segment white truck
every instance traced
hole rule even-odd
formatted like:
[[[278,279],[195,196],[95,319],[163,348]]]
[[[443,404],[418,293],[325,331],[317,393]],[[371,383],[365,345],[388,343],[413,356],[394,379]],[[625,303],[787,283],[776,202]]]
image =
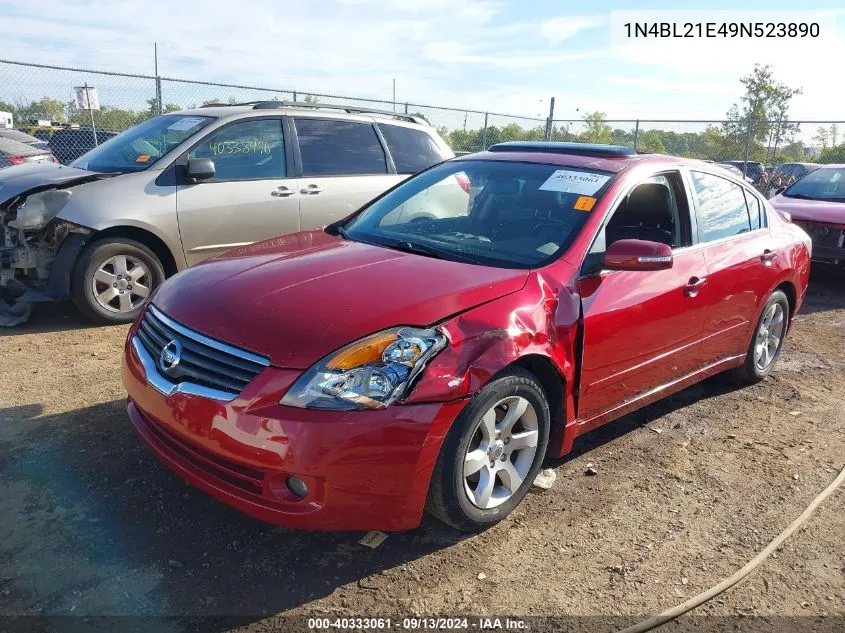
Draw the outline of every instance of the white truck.
[[[10,112],[0,111],[0,129],[13,129],[13,116]]]

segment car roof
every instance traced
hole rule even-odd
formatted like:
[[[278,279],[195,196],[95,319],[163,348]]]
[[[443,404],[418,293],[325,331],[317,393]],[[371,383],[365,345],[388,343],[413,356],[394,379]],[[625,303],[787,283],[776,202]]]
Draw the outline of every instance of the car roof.
[[[47,153],[46,151],[32,146],[32,145],[21,143],[4,137],[0,137],[0,154],[11,156],[33,156]]]
[[[472,160],[483,160],[536,163],[592,169],[616,173],[634,164],[651,163],[658,165],[683,163],[693,165],[701,163],[699,161],[655,154],[637,154],[628,148],[609,145],[546,142],[518,144],[504,143],[485,151],[458,157],[453,161]],[[631,151],[624,153],[620,149],[626,149]]]
[[[0,129],[0,137],[15,141],[20,143],[29,144],[38,143],[43,142],[39,139],[16,129]]]

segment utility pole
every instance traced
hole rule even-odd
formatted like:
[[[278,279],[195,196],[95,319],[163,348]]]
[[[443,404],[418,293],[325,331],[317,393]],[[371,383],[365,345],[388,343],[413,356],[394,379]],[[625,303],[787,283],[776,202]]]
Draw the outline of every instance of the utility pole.
[[[546,122],[545,135],[545,141],[551,141],[554,114],[555,102],[555,97],[550,97],[550,104],[549,115]]]
[[[162,104],[161,81],[158,72],[157,49],[157,42],[154,42],[154,64],[155,76],[156,98],[156,102],[157,114],[161,115],[163,111]]]
[[[396,112],[396,80],[394,77],[392,81],[393,103],[393,111]]]

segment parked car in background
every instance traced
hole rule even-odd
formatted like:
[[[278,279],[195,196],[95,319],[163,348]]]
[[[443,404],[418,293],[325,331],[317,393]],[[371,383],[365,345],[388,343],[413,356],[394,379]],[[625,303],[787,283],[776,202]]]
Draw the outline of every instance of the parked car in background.
[[[144,122],[97,147],[67,166],[21,166],[0,173],[0,253],[11,253],[0,260],[0,292],[15,293],[26,287],[57,300],[69,296],[82,311],[105,322],[130,322],[164,278],[216,254],[273,236],[329,224],[347,215],[413,173],[453,156],[448,146],[422,117],[349,108],[265,102],[237,106],[209,107],[160,116]],[[402,217],[409,220],[437,217],[469,197],[469,182],[456,176],[426,200],[406,209]],[[64,131],[55,131],[51,146]]]
[[[814,260],[841,265],[845,265],[845,164],[837,165],[822,165],[810,172],[769,201],[776,210],[788,213],[792,220],[809,234],[813,242],[812,256]]]
[[[49,150],[39,147],[44,144],[36,139],[32,139],[36,143],[25,143],[13,139],[28,136],[14,130],[0,129],[0,168],[4,168],[27,163],[55,163],[56,159]],[[0,242],[0,250],[2,250],[2,242]]]
[[[52,153],[50,151],[49,144],[43,140],[15,129],[0,129],[0,138],[4,138],[28,145],[36,149]]]
[[[49,138],[49,145],[52,152],[62,164],[69,164],[96,147],[115,137],[118,133],[113,131],[89,128],[77,128],[70,127],[54,130]]]
[[[753,183],[753,179],[748,176],[744,176],[740,168],[730,164],[724,163],[715,163],[715,164],[731,173],[736,177],[748,183]]]
[[[774,168],[770,177],[768,195],[770,198],[777,194],[779,190],[789,186],[813,170],[818,169],[820,165],[813,163],[804,163],[794,162],[780,164]]]
[[[756,185],[761,179],[764,172],[764,167],[760,162],[750,161],[729,160],[719,162],[720,165],[729,165],[734,167],[742,174],[744,169],[744,176],[751,179],[749,181]]]
[[[627,147],[531,142],[498,144],[486,152],[450,160],[416,175],[347,218],[323,229],[302,232],[235,249],[166,281],[127,335],[122,372],[132,424],[152,452],[182,477],[218,499],[260,519],[299,528],[345,530],[400,530],[418,527],[424,509],[459,530],[478,531],[506,517],[525,496],[544,459],[568,453],[576,436],[717,373],[729,370],[746,384],[763,380],[773,368],[790,325],[805,296],[809,274],[809,237],[779,216],[755,190],[717,166],[669,156],[641,155]],[[396,211],[459,177],[468,180],[473,194],[461,199],[462,208],[423,220],[402,218]]]

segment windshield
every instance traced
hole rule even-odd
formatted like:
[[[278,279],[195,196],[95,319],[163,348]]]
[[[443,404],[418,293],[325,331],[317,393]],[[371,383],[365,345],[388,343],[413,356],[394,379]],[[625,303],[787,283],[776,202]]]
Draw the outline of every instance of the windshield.
[[[796,182],[782,194],[787,197],[840,201],[845,201],[845,166],[836,168],[822,168],[815,170]]]
[[[137,172],[145,170],[152,166],[164,155],[173,149],[189,137],[213,121],[214,117],[200,116],[189,116],[175,114],[156,117],[131,128],[89,151],[71,164],[71,166],[100,172]]]
[[[530,268],[539,266],[559,256],[577,234],[613,177],[611,173],[542,164],[468,160],[446,162],[408,180],[370,206],[337,231],[349,239],[439,258],[507,268]]]

